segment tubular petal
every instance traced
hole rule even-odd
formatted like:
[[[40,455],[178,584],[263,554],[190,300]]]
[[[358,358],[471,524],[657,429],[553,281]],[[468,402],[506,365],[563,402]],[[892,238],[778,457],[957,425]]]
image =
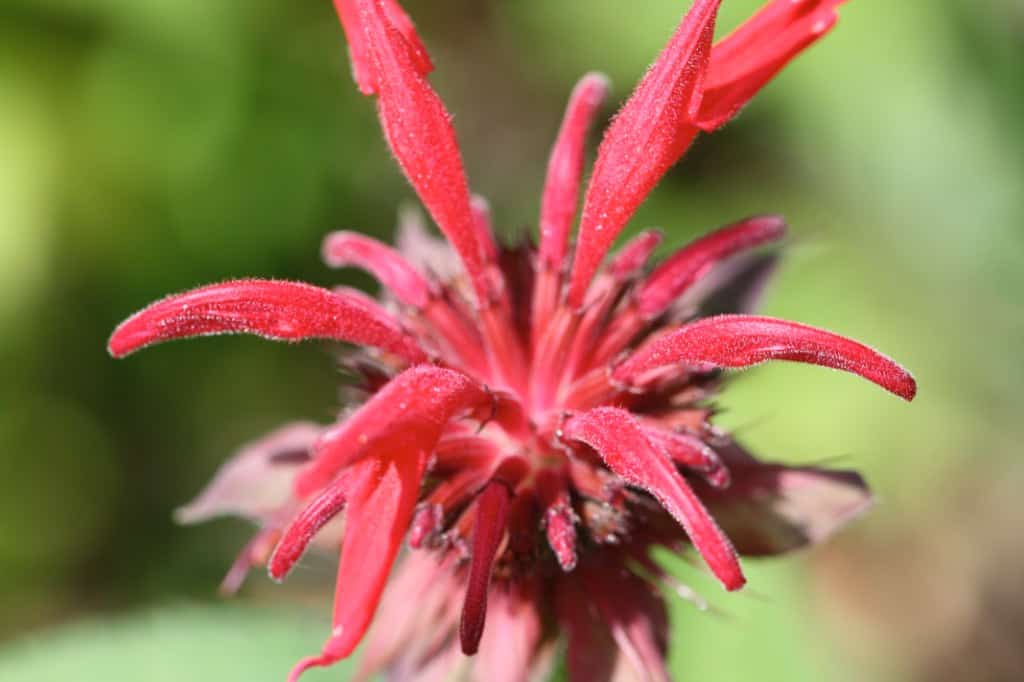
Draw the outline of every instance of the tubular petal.
[[[335,7],[348,41],[353,77],[362,93],[368,95],[376,92],[376,79],[366,45],[365,37],[359,21],[357,0],[334,0]],[[427,52],[419,38],[411,20],[396,0],[384,0],[383,8],[391,24],[402,33],[408,44],[412,58],[418,70],[425,75],[432,71],[433,66]]]
[[[773,0],[731,34],[713,47],[701,104],[695,123],[702,129],[710,132],[727,122],[766,84],[793,58],[828,32],[839,18],[836,8],[846,0]]]
[[[499,250],[495,238],[490,205],[486,198],[474,194],[471,198],[471,208],[478,241],[482,250],[482,256],[487,263],[497,263],[499,258]]]
[[[570,572],[577,566],[575,513],[572,508],[567,482],[563,476],[550,470],[543,470],[537,474],[537,487],[541,502],[545,509],[544,514],[545,532],[547,540],[563,571]]]
[[[650,257],[664,239],[661,231],[656,229],[650,229],[642,232],[627,243],[617,252],[609,267],[609,271],[616,280],[623,281],[634,277],[645,265]]]
[[[111,356],[120,358],[147,346],[175,339],[230,333],[248,333],[275,340],[296,341],[310,339],[328,339],[377,347],[400,356],[413,363],[427,359],[418,345],[385,310],[362,300],[298,282],[251,279],[209,285],[157,301],[129,318],[116,328],[107,344]]]
[[[743,250],[779,239],[785,234],[786,224],[780,216],[759,216],[747,219],[713,232],[687,245],[662,262],[643,283],[636,297],[637,305],[644,319],[651,319],[661,314],[694,283],[716,264]]]
[[[506,531],[508,510],[511,494],[507,485],[501,481],[492,481],[483,490],[476,502],[476,518],[473,528],[472,555],[464,604],[459,629],[461,648],[466,655],[476,654],[484,630],[487,608],[487,600],[494,560],[501,540]]]
[[[369,272],[394,294],[401,303],[417,308],[423,308],[428,302],[433,291],[432,287],[425,278],[396,251],[390,247],[374,239],[354,232],[338,231],[328,235],[323,242],[322,251],[323,260],[331,267],[357,266]]]
[[[346,521],[346,529],[337,577],[332,634],[323,647],[322,655],[335,662],[349,655],[362,638],[372,618],[388,575],[412,516],[425,467],[427,452],[420,451],[397,457],[386,455],[382,458],[369,458],[354,466],[372,470],[363,476],[364,483],[352,491]]]
[[[271,578],[279,582],[283,580],[302,555],[318,531],[344,509],[347,499],[347,487],[340,481],[326,489],[298,513],[281,537],[268,562],[268,571]]]
[[[916,395],[916,382],[909,372],[889,358],[858,342],[814,327],[772,318],[740,315],[723,315],[703,319],[681,327],[641,348],[613,371],[613,379],[627,383],[646,371],[678,363],[735,368],[747,367],[770,360],[785,360],[819,365],[856,374],[909,401]]]
[[[378,112],[387,141],[403,171],[435,221],[461,258],[480,301],[487,300],[488,289],[480,245],[470,203],[470,197],[459,149],[449,115],[437,94],[430,86],[412,55],[406,40],[382,12],[380,0],[358,0],[360,20],[377,77]]]
[[[562,628],[566,631],[567,639],[566,661],[569,682],[611,682],[617,659],[618,651],[607,625],[592,606],[592,601],[579,583],[577,576],[562,576],[554,592],[555,608]]]
[[[587,73],[576,85],[570,97],[556,141],[549,158],[541,205],[539,257],[543,263],[553,270],[561,270],[566,255],[569,236],[577,209],[580,183],[582,178],[586,137],[608,92],[609,84],[607,77],[598,73]]]
[[[692,543],[727,590],[741,588],[745,581],[735,553],[729,541],[683,478],[668,460],[654,449],[637,421],[628,411],[612,407],[599,407],[571,417],[563,427],[564,438],[581,442],[593,448],[609,468],[627,483],[645,490],[655,497],[686,531]]]
[[[607,251],[628,220],[668,169],[675,164],[689,146],[698,131],[690,122],[700,103],[702,82],[708,61],[715,20],[721,0],[696,0],[668,44],[609,127],[600,146],[586,195],[567,301],[573,308],[582,305],[590,281]]]
[[[295,479],[295,495],[304,498],[329,483],[342,469],[371,451],[385,450],[399,457],[422,450],[433,450],[444,427],[458,412],[483,405],[491,406],[491,397],[477,382],[462,373],[429,365],[420,365],[408,369],[395,377],[344,422],[325,432],[315,447],[315,458]]]

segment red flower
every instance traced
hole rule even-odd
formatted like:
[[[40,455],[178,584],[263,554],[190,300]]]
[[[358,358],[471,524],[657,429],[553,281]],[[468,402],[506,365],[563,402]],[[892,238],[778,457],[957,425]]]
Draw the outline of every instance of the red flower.
[[[236,589],[250,564],[269,560],[270,576],[282,580],[312,541],[341,549],[333,630],[320,655],[302,661],[291,675],[347,657],[362,639],[376,611],[381,624],[367,646],[364,670],[389,669],[398,680],[443,677],[463,654],[475,654],[476,679],[521,680],[550,660],[555,638],[565,637],[572,680],[614,679],[631,666],[653,679],[665,679],[666,612],[656,584],[676,585],[648,555],[654,545],[683,551],[691,544],[728,591],[745,584],[738,554],[774,554],[820,540],[867,507],[871,499],[857,474],[760,463],[711,423],[710,401],[725,368],[744,368],[770,359],[804,362],[853,372],[910,401],[916,384],[904,368],[862,344],[804,325],[748,314],[774,261],[755,249],[781,239],[786,225],[776,216],[753,217],[718,230],[674,253],[647,274],[646,264],[661,237],[644,231],[602,267],[610,246],[648,193],[702,130],[711,131],[729,120],[784,64],[833,26],[838,0],[774,0],[728,38],[711,45],[719,0],[698,0],[604,135],[586,193],[574,253],[569,242],[582,177],[584,141],[608,88],[604,77],[587,74],[573,92],[550,162],[540,212],[540,247],[497,245],[485,202],[471,196],[448,113],[426,78],[432,65],[407,16],[394,0],[334,0],[349,40],[355,78],[362,92],[375,95],[387,143],[458,259],[406,218],[400,236],[404,254],[362,235],[342,232],[327,236],[323,255],[330,266],[359,266],[373,273],[390,292],[380,304],[357,292],[282,281],[248,280],[207,286],[157,302],[122,323],[109,342],[116,357],[168,339],[238,331],[283,340],[329,339],[363,346],[342,359],[362,381],[363,405],[331,426],[295,425],[252,445],[225,467],[203,495],[180,513],[185,521],[231,512],[250,516],[263,527],[229,574],[224,588]],[[405,539],[411,548],[382,600],[388,575]],[[708,301],[734,314],[707,316]]]

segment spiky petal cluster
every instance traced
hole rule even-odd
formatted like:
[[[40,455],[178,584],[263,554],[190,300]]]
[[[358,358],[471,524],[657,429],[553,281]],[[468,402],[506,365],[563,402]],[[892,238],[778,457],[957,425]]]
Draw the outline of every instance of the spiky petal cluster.
[[[839,0],[774,0],[728,38],[711,44],[719,0],[698,0],[604,135],[584,199],[575,249],[569,244],[583,175],[585,139],[609,86],[601,75],[586,75],[573,92],[550,161],[540,212],[540,246],[499,247],[485,201],[471,195],[447,110],[426,79],[432,64],[408,17],[395,0],[334,0],[349,42],[353,71],[361,92],[375,96],[386,139],[404,173],[452,248],[450,252],[406,219],[399,237],[404,253],[355,232],[329,234],[322,252],[328,265],[361,267],[376,276],[387,290],[383,305],[359,293],[265,279],[211,285],[159,301],[128,319],[112,335],[109,352],[120,357],[152,343],[198,335],[243,332],[280,340],[327,339],[362,346],[341,360],[358,377],[363,405],[331,426],[293,425],[251,445],[221,470],[207,491],[181,514],[189,522],[222,513],[247,514],[261,525],[224,583],[236,590],[249,566],[266,560],[272,578],[282,580],[312,542],[341,549],[332,633],[320,653],[299,663],[291,675],[347,657],[362,639],[376,611],[383,625],[367,646],[364,669],[387,669],[398,679],[442,679],[464,655],[475,654],[474,679],[521,681],[549,660],[555,638],[563,636],[572,680],[617,679],[632,667],[652,679],[665,679],[666,607],[653,587],[667,584],[689,595],[649,557],[651,547],[694,548],[727,591],[745,584],[738,555],[771,555],[820,540],[868,506],[864,481],[852,473],[764,464],[711,424],[711,400],[723,371],[777,359],[810,363],[854,373],[909,401],[915,395],[915,381],[900,365],[862,344],[813,327],[749,314],[774,258],[762,248],[781,239],[786,226],[778,216],[758,216],[724,227],[678,250],[652,269],[646,264],[662,238],[656,231],[642,232],[606,264],[605,255],[638,206],[699,133],[720,127],[788,61],[833,26]],[[412,547],[382,601],[386,580],[404,541]],[[704,316],[708,299],[732,314]]]

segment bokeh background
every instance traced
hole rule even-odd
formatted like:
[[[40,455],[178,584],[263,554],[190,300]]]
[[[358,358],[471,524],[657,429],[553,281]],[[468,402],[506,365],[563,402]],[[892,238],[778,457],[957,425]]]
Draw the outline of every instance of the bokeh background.
[[[350,227],[389,237],[398,205],[413,198],[385,151],[370,102],[354,93],[339,29],[327,1],[5,0],[0,5],[0,680],[281,680],[294,659],[317,650],[328,627],[331,559],[311,558],[293,584],[276,588],[257,573],[235,601],[220,601],[215,586],[249,532],[242,522],[225,521],[182,530],[171,522],[172,509],[190,498],[239,444],[290,418],[329,419],[337,403],[333,363],[323,347],[274,345],[238,336],[170,345],[115,363],[104,353],[105,338],[120,318],[165,293],[246,274],[373,286],[369,279],[328,271],[318,260],[319,239],[329,230]],[[714,226],[751,213],[780,212],[789,218],[795,236],[765,312],[824,326],[868,341],[915,370],[920,397],[910,406],[851,376],[786,364],[751,370],[727,392],[723,420],[765,456],[793,462],[835,461],[864,471],[880,499],[875,511],[826,547],[795,557],[750,565],[751,589],[733,597],[685,565],[678,572],[713,601],[713,615],[674,603],[672,667],[683,680],[1004,681],[1024,679],[1024,456],[1024,362],[1024,5],[1018,0],[857,0],[844,7],[837,31],[795,63],[723,132],[701,139],[630,224],[665,228],[667,250]],[[453,111],[474,188],[490,198],[506,236],[534,224],[544,164],[568,90],[579,74],[595,68],[611,75],[616,99],[624,98],[689,4],[684,0],[490,0],[407,0],[439,67],[433,80]],[[724,32],[755,9],[758,0],[726,0],[719,27]],[[344,669],[310,673],[310,681],[346,679]]]

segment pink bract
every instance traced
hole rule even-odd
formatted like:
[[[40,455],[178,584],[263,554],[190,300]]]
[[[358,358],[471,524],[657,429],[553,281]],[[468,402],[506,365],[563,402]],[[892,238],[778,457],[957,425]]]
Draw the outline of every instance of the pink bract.
[[[340,550],[333,630],[319,653],[298,663],[289,679],[349,656],[377,617],[363,657],[363,674],[385,671],[395,680],[443,679],[471,654],[473,680],[522,682],[550,665],[558,640],[564,640],[569,676],[575,681],[670,678],[666,668],[666,609],[658,585],[679,586],[651,557],[651,549],[694,550],[728,591],[745,585],[740,556],[776,554],[822,540],[871,505],[866,485],[856,473],[762,463],[711,422],[723,372],[775,359],[815,364],[856,374],[909,401],[917,393],[913,377],[895,362],[862,344],[814,327],[750,314],[766,270],[755,266],[786,232],[781,217],[757,216],[720,228],[648,267],[661,233],[644,231],[606,263],[608,251],[639,205],[695,138],[726,123],[781,67],[835,24],[837,0],[774,0],[727,38],[711,43],[720,0],[697,0],[604,135],[584,196],[575,245],[571,240],[584,173],[585,141],[609,88],[605,77],[588,73],[573,92],[551,156],[540,208],[539,246],[498,244],[486,201],[470,192],[450,116],[427,79],[432,63],[407,14],[395,0],[336,0],[359,90],[375,97],[384,134],[396,160],[449,244],[445,246],[405,219],[397,250],[355,232],[327,236],[322,253],[329,266],[367,269],[386,287],[382,303],[356,292],[275,280],[244,280],[206,286],[156,302],[122,323],[110,339],[109,350],[117,358],[162,341],[209,334],[248,333],[278,340],[326,339],[355,345],[340,358],[356,377],[363,404],[331,425],[294,424],[248,446],[181,515],[191,521],[226,512],[245,515],[261,525],[224,584],[236,590],[249,566],[267,561],[271,577],[282,581],[311,544]],[[702,300],[729,290],[729,315],[701,316]]]

